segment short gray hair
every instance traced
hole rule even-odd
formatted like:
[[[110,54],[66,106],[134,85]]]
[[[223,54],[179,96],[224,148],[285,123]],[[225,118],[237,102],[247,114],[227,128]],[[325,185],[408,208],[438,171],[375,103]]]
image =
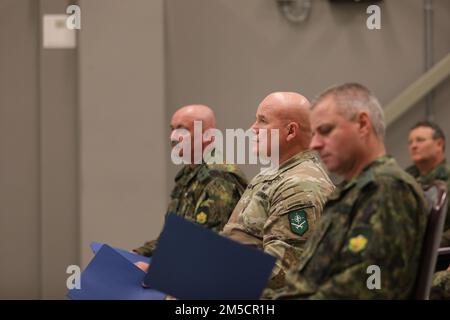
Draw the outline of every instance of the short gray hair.
[[[332,87],[326,90],[317,97],[313,102],[312,109],[326,98],[332,95],[341,113],[348,119],[352,119],[361,111],[367,111],[376,135],[382,140],[384,139],[386,127],[384,117],[384,112],[378,100],[368,88],[358,83],[347,83],[342,85]]]

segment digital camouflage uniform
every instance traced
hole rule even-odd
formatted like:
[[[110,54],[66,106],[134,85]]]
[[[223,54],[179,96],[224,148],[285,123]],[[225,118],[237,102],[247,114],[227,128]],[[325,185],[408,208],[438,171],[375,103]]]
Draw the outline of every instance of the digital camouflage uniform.
[[[170,196],[170,200],[166,215],[170,213],[175,213],[189,220],[205,226],[207,228],[217,232],[221,231],[228,220],[232,211],[239,200],[247,185],[247,180],[243,174],[236,165],[206,164],[204,163],[199,165],[186,165],[179,171],[175,178],[175,186]],[[146,256],[151,256],[157,244],[157,240],[153,240],[145,243],[142,247],[132,250],[137,253]]]
[[[393,158],[385,156],[377,159],[364,169],[360,175],[336,190],[331,196],[324,209],[324,213],[315,232],[309,240],[297,268],[290,271],[286,276],[288,287],[286,291],[276,294],[273,298],[284,299],[403,299],[410,298],[414,287],[426,224],[426,203],[421,189],[414,179],[399,167]],[[368,278],[375,272],[367,270],[373,264],[380,268],[381,289],[367,288],[375,283]]]
[[[450,190],[450,165],[444,160],[430,172],[422,177],[418,169],[415,165],[413,165],[405,170],[418,180],[417,181],[424,187],[436,180],[444,181],[447,185],[447,189]],[[440,247],[446,247],[450,246],[450,205],[447,211],[447,213],[442,237]]]
[[[278,258],[269,283],[271,288],[278,288],[284,286],[284,274],[291,266],[295,266],[307,239],[312,233],[320,216],[327,197],[333,190],[334,186],[322,166],[314,151],[306,151],[296,155],[281,165],[277,170],[273,169],[264,171],[253,178],[233,212],[221,235],[223,235],[243,244],[252,246],[262,250]]]

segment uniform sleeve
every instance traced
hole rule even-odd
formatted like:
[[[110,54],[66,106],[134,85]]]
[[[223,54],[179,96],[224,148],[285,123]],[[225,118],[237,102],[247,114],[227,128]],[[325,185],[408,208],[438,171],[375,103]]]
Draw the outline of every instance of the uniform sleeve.
[[[426,218],[421,197],[417,194],[403,181],[391,181],[370,187],[355,205],[355,216],[352,225],[347,234],[339,257],[340,261],[332,263],[334,270],[329,270],[330,276],[324,275],[324,282],[316,287],[306,280],[302,282],[305,289],[315,291],[307,298],[314,299],[343,299],[347,298],[370,299],[384,299],[407,298],[414,285],[417,271],[418,260],[420,256],[423,234],[425,228]],[[299,273],[300,289],[302,285],[301,278],[303,274]],[[315,255],[313,259],[322,259]]]
[[[223,178],[216,177],[205,187],[197,202],[195,210],[195,220],[198,224],[203,225],[209,229],[217,232],[221,231],[227,222],[233,210],[240,198],[240,194],[238,191],[236,186],[231,182]]]
[[[264,251],[278,258],[270,279],[268,285],[269,288],[276,289],[285,285],[285,274],[291,268],[296,266],[303,251],[306,242],[315,229],[317,221],[321,215],[324,199],[318,195],[317,184],[300,180],[295,177],[291,177],[280,186],[271,197],[268,204],[269,216],[265,224],[263,234],[263,247]]]
[[[141,247],[133,249],[133,253],[134,252],[140,255],[148,257],[152,256],[154,251],[156,248],[158,241],[157,239],[149,241],[148,241],[144,243]]]

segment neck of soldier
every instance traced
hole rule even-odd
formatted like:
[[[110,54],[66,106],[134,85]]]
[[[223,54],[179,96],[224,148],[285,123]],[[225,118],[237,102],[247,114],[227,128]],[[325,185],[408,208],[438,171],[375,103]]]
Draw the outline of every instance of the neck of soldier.
[[[192,152],[191,155],[191,161],[189,165],[191,168],[195,168],[197,166],[202,164],[204,160],[202,154],[197,154],[196,156],[194,152]]]
[[[428,159],[423,160],[416,163],[415,164],[418,169],[421,176],[423,176],[429,173],[430,172],[444,160],[444,156],[442,152],[435,157]]]
[[[365,168],[367,166],[375,160],[380,157],[386,155],[386,150],[383,142],[375,137],[371,137],[373,138],[368,139],[367,143],[361,148],[361,153],[355,158],[351,167],[343,176],[346,181],[351,181],[355,177],[359,175]]]

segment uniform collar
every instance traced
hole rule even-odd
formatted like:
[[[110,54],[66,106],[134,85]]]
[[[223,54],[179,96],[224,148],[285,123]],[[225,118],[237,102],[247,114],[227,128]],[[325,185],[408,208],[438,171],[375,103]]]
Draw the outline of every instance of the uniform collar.
[[[299,153],[298,153],[284,162],[277,168],[273,168],[271,167],[262,172],[265,175],[278,175],[303,162],[309,160],[318,159],[316,151],[312,150],[305,150]]]
[[[420,172],[415,164],[406,169],[406,171],[412,175],[417,179],[426,181],[430,178],[441,180],[448,180],[449,176],[449,174],[447,168],[447,162],[445,158],[444,159],[444,160],[437,165],[428,173],[424,175],[420,175]]]
[[[328,200],[335,200],[341,197],[345,193],[349,190],[356,186],[361,188],[370,181],[374,180],[373,179],[373,169],[388,162],[393,160],[392,156],[386,155],[379,157],[374,160],[365,167],[361,172],[361,173],[348,182],[344,181],[338,186],[330,196]]]
[[[184,165],[183,167],[178,173],[175,178],[175,182],[181,181],[182,179],[184,184],[187,184],[190,180],[196,176],[198,172],[204,164],[200,164],[198,165]]]

